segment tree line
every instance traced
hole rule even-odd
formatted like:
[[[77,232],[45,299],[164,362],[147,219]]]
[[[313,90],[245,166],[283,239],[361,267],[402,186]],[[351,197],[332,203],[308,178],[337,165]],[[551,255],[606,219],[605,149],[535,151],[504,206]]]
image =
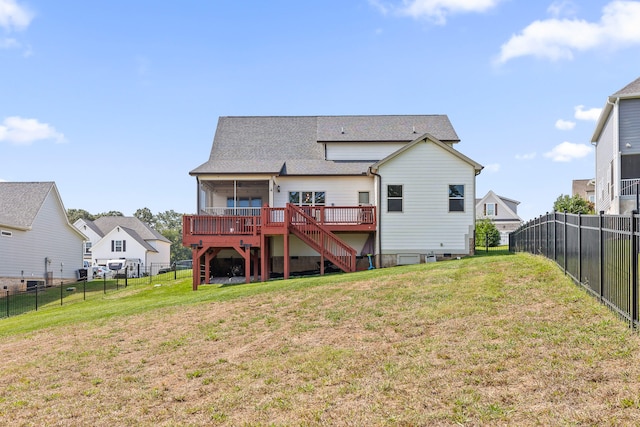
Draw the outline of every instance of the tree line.
[[[178,260],[187,259],[191,259],[192,254],[190,249],[182,246],[182,218],[183,214],[171,210],[159,213],[154,215],[151,210],[145,207],[137,210],[133,216],[147,224],[166,238],[171,241],[171,246],[170,250],[172,262]],[[72,224],[79,219],[83,219],[93,221],[100,217],[109,216],[126,216],[118,211],[112,211],[96,214],[92,214],[85,210],[81,209],[67,209],[67,215],[70,223]]]

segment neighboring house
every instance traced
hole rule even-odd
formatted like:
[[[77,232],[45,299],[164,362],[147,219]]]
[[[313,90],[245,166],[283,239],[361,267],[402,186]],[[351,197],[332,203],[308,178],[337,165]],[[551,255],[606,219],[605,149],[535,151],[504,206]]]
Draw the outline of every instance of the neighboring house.
[[[595,208],[596,212],[603,211],[607,214],[628,214],[636,208],[636,195],[640,182],[640,77],[617,92],[608,97],[591,140],[596,148]]]
[[[572,181],[572,196],[577,195],[586,200],[590,202],[595,204],[595,179],[578,179]]]
[[[190,172],[197,180],[197,215],[184,217],[183,244],[192,248],[194,269],[200,266],[201,276],[194,275],[194,289],[200,283],[207,283],[211,276],[234,274],[240,266],[248,283],[251,274],[264,280],[279,275],[287,278],[294,272],[317,270],[323,275],[325,265],[333,265],[345,271],[367,268],[372,264],[378,267],[424,262],[428,258],[447,258],[472,254],[475,219],[475,178],[483,167],[452,147],[460,140],[446,115],[381,116],[220,117],[208,161]]]
[[[86,237],[69,223],[58,189],[54,182],[0,182],[0,284],[3,290],[24,290],[46,285],[49,286],[77,280],[79,271],[83,268],[82,245]]]
[[[522,219],[517,215],[517,207],[521,202],[497,195],[491,190],[482,198],[476,200],[476,208],[477,218],[481,219],[488,218],[495,224],[500,233],[501,239],[501,245],[505,245],[509,243],[509,234],[519,228],[522,223]],[[479,246],[484,243],[478,242]]]
[[[73,225],[88,237],[84,247],[84,257],[93,266],[105,266],[108,260],[121,258],[137,260],[143,270],[148,269],[153,264],[167,266],[170,262],[170,251],[171,241],[149,226],[135,217],[115,216],[105,216],[92,221],[79,218]]]

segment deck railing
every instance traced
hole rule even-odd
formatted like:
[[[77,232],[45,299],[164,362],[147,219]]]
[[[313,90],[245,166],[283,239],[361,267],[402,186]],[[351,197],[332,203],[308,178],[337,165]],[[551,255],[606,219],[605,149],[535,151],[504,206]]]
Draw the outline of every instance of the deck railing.
[[[261,208],[210,208],[202,209],[209,214],[201,215],[184,215],[183,232],[188,235],[253,235],[259,233],[261,226],[272,227],[284,226],[286,207],[265,207]],[[376,222],[375,206],[336,207],[332,206],[305,206],[299,208],[305,213],[317,221],[319,225],[330,226],[357,226],[364,225],[375,226]]]
[[[640,184],[640,178],[633,179],[621,179],[620,196],[635,196],[637,193],[638,187]]]
[[[239,215],[225,216],[201,215],[189,216],[183,216],[183,233],[190,235],[252,235],[257,234],[261,218],[260,216],[241,216]]]
[[[349,272],[355,271],[356,261],[356,251],[323,226],[319,224],[315,218],[308,214],[306,209],[293,205],[288,205],[287,212],[291,225],[291,231],[323,256],[327,258],[344,271]]]
[[[262,208],[256,207],[206,207],[201,209],[202,214],[218,216],[260,216]]]

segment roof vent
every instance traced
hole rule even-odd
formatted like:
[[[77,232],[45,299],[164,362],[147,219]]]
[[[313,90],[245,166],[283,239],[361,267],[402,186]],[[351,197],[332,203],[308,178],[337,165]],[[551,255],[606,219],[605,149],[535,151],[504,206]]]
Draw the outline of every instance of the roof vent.
[[[344,134],[345,133],[344,128],[345,127],[341,127],[341,134]]]
[[[413,126],[412,129],[413,133],[415,134],[416,133],[415,126]]]

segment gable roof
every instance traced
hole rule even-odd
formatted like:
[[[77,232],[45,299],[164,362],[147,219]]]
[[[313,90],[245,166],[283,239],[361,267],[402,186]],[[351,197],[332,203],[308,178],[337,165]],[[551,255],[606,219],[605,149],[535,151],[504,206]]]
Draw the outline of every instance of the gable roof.
[[[627,85],[609,97],[611,98],[637,97],[640,97],[640,78],[638,78]]]
[[[640,78],[636,79],[618,91],[608,97],[596,124],[596,127],[591,138],[591,142],[597,144],[598,141],[615,103],[621,99],[627,99],[640,98]]]
[[[117,216],[105,216],[95,219],[93,223],[100,232],[99,234],[104,237],[105,235],[118,226],[124,228],[129,229],[126,231],[130,234],[129,230],[131,230],[143,240],[158,240],[170,243],[170,240],[166,238],[147,224],[135,217]],[[92,221],[85,221],[88,223]]]
[[[491,190],[489,190],[485,196],[480,199],[476,199],[476,207],[480,206],[490,199],[494,200],[501,206],[503,210],[505,209],[515,218],[520,219],[519,215],[509,206],[509,202],[516,206],[520,204],[520,202],[512,199],[497,195],[496,193]]]
[[[33,223],[46,198],[55,185],[54,182],[0,182],[0,225],[2,225],[22,230],[27,230],[31,229]]]
[[[31,230],[34,222],[36,218],[47,198],[51,194],[55,197],[55,201],[59,204],[64,220],[72,230],[84,239],[87,238],[81,232],[70,224],[55,182],[0,182],[0,226],[26,231]]]
[[[133,229],[122,226],[119,227],[128,234],[146,250],[152,252],[157,252],[157,250],[152,246],[144,239],[134,230]]]
[[[483,166],[464,155],[447,144],[444,143],[429,134],[424,134],[398,150],[392,153],[383,159],[374,163],[371,167],[371,169],[377,171],[379,166],[400,155],[422,141],[430,141],[441,148],[473,166],[477,176],[483,168]]]
[[[80,218],[82,219],[78,219],[73,225],[77,228],[80,228],[80,223],[90,229],[98,235],[102,237],[104,237],[104,233],[95,225],[93,221],[84,219]]]
[[[459,139],[446,115],[399,115],[393,116],[234,116],[220,117],[208,161],[191,171],[190,175],[209,174],[269,174],[292,175],[359,175],[365,173],[372,162],[342,161],[325,160],[324,142],[410,142],[422,133],[429,132],[442,141],[455,144]]]

